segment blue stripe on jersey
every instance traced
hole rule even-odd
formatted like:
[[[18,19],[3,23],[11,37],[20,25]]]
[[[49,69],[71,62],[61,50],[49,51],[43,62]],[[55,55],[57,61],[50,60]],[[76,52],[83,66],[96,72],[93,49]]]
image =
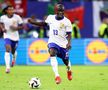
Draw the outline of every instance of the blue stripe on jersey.
[[[71,32],[66,32],[66,34],[71,34]]]

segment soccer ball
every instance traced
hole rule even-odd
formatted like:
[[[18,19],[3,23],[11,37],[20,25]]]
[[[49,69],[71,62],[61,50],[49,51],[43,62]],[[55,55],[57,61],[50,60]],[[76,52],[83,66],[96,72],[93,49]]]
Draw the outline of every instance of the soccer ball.
[[[41,84],[40,82],[40,79],[36,77],[34,77],[29,80],[29,84],[30,88],[34,88],[32,89],[39,88]]]

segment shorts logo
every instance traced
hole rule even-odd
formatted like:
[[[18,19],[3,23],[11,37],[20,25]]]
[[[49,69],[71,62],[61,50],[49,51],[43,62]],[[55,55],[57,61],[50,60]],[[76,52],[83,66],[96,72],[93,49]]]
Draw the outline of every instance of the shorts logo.
[[[47,45],[47,44],[48,43],[43,40],[35,40],[37,41],[32,42],[29,47],[28,52],[29,56],[31,59],[33,61],[37,63],[43,63],[48,60],[49,56]]]
[[[66,51],[66,56],[64,57],[69,57],[68,51],[67,53]]]
[[[107,59],[108,55],[108,48],[105,42],[104,42],[100,40],[97,40],[90,42],[86,48],[86,55],[90,61],[94,62],[92,63],[97,63],[98,64],[103,62]]]

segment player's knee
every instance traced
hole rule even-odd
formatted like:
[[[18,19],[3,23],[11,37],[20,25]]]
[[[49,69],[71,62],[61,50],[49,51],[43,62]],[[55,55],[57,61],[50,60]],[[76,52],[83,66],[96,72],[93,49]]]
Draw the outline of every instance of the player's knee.
[[[6,46],[6,52],[11,52],[11,47],[10,46]]]
[[[56,56],[57,53],[55,49],[53,48],[52,48],[49,50],[50,56]]]
[[[6,52],[11,52],[11,50],[12,49],[8,48],[7,47]]]

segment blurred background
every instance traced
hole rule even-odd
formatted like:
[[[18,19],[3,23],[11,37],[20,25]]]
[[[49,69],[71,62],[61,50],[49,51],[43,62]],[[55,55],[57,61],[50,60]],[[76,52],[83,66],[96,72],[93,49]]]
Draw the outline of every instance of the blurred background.
[[[72,38],[72,48],[70,51],[70,59],[72,62],[72,64],[98,64],[108,64],[108,1],[106,0],[94,0],[96,1],[90,0],[0,0],[0,15],[2,15],[2,9],[8,5],[13,5],[15,9],[15,12],[19,14],[23,19],[24,23],[24,29],[19,31],[20,36],[20,40],[19,45],[17,50],[18,52],[18,57],[16,63],[16,64],[21,65],[48,65],[50,64],[49,60],[49,56],[47,48],[47,44],[49,28],[47,27],[40,27],[32,25],[28,23],[27,24],[27,19],[31,17],[32,18],[35,20],[40,21],[44,21],[48,14],[54,14],[54,5],[58,3],[62,3],[65,7],[65,16],[69,18],[72,23],[72,33],[73,31]],[[4,54],[5,50],[4,45],[3,34],[4,33],[0,32],[0,64],[3,65],[4,65]],[[59,60],[59,64],[63,64],[61,60]],[[107,25],[104,27],[102,27],[103,23]],[[102,37],[99,32],[104,33]],[[77,30],[77,32],[74,31]]]

